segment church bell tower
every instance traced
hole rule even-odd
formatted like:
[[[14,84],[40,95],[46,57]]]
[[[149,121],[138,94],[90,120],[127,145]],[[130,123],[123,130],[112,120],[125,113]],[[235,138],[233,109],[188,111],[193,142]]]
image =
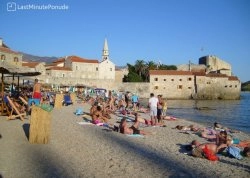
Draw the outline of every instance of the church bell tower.
[[[109,60],[109,56],[108,43],[106,38],[105,37],[104,45],[102,53],[102,61]]]

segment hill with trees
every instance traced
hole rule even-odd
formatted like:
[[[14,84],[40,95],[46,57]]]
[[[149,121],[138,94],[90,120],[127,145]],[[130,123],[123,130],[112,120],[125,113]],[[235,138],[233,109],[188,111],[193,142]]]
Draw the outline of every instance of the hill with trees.
[[[241,91],[250,91],[250,81],[244,83],[242,83],[241,87]]]

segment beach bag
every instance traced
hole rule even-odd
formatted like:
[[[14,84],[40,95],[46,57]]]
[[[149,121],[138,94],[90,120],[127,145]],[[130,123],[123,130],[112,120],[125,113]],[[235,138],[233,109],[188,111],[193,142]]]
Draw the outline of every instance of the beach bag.
[[[237,147],[233,146],[229,146],[227,149],[227,151],[228,155],[234,158],[238,159],[242,159],[242,157],[240,153],[242,151]]]

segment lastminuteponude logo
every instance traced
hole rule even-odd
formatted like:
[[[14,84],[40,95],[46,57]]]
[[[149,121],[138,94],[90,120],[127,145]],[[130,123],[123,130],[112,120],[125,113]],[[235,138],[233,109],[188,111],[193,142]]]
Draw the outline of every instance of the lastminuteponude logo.
[[[7,5],[7,11],[14,12],[12,11],[25,10],[68,10],[69,8],[69,6],[65,4],[59,4],[61,5],[57,4],[56,5],[54,4],[18,4],[15,2],[8,2]]]

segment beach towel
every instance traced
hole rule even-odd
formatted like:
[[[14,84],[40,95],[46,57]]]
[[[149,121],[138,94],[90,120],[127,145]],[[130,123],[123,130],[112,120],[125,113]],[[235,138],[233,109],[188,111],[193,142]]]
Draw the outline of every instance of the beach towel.
[[[145,137],[143,135],[139,134],[126,134],[126,136],[133,137]]]
[[[75,115],[83,115],[84,113],[82,109],[81,108],[78,108],[77,110],[76,108]]]
[[[228,155],[235,158],[240,160],[241,158],[242,160],[242,157],[240,153],[242,151],[237,147],[233,146],[229,146],[227,149],[227,151]]]

